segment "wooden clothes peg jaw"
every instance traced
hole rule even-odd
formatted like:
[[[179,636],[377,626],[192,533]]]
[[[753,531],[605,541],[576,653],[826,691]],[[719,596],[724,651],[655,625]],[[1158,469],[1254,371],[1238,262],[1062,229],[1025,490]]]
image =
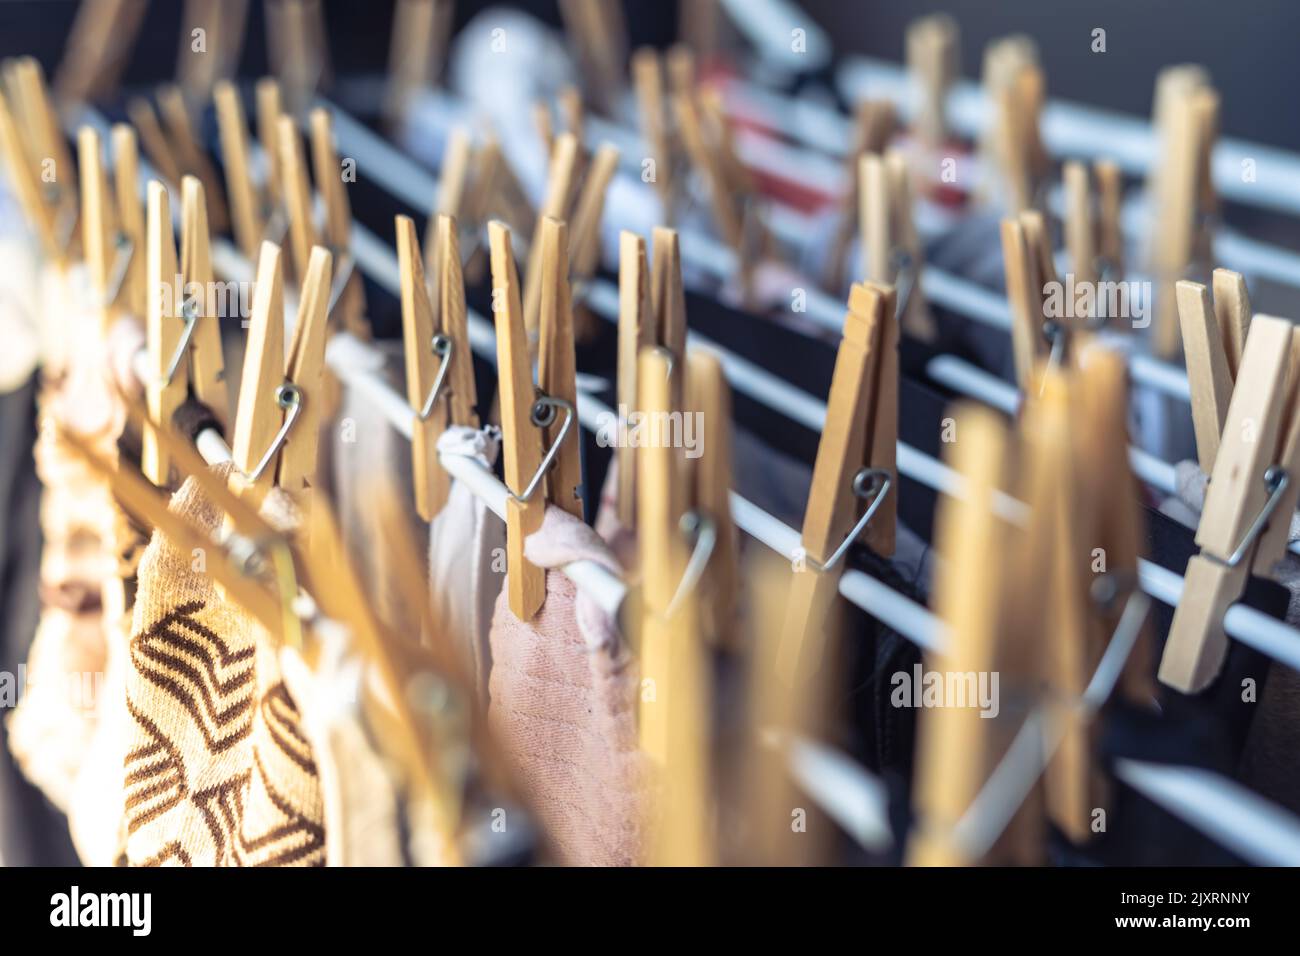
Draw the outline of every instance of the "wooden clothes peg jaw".
[[[276,132],[282,190],[294,275],[304,276],[311,247],[319,242],[313,214],[310,182],[299,133],[292,116],[285,114],[278,118]]]
[[[145,385],[150,420],[166,425],[186,397],[186,379],[177,375],[186,344],[183,326],[192,328],[193,321],[182,322],[183,303],[172,293],[178,270],[170,209],[166,187],[156,180],[149,183],[147,189],[147,285],[148,303],[146,321],[149,379]],[[143,473],[153,484],[164,487],[170,484],[171,468],[168,454],[158,441],[155,428],[145,427],[141,460]]]
[[[1175,286],[1190,390],[1191,406],[1199,466],[1202,472],[1210,475],[1213,471],[1233,391],[1233,380],[1220,330],[1205,285],[1181,279]]]
[[[510,495],[507,501],[507,585],[510,610],[522,621],[530,621],[540,609],[546,598],[545,571],[524,558],[524,539],[541,526],[547,502],[535,492],[542,460],[540,437],[530,418],[535,398],[519,284],[512,251],[510,229],[495,220],[488,225],[497,345],[504,476]]]
[[[548,445],[559,449],[547,477],[547,501],[581,520],[583,516],[583,488],[580,449],[577,441],[565,441],[576,410],[576,363],[573,314],[569,286],[569,253],[568,228],[563,222],[548,217],[542,219],[538,383],[542,394],[563,404],[552,407],[551,422],[542,430]],[[557,407],[566,413],[563,421],[554,411]]]
[[[187,349],[188,362],[178,367],[178,373],[185,375],[196,397],[211,409],[223,427],[230,422],[230,408],[219,324],[223,316],[218,314],[204,188],[200,180],[187,175],[182,182],[181,248],[180,274],[184,299],[182,314],[188,322],[192,311],[195,323]]]
[[[414,416],[412,442],[413,479],[417,511],[423,520],[430,521],[445,506],[451,480],[438,462],[437,441],[450,422],[449,401],[436,401],[451,366],[465,362],[469,354],[458,351],[456,343],[435,333],[434,314],[428,291],[414,223],[409,217],[399,215],[396,219],[398,260],[401,279],[401,298],[407,397]]]
[[[106,333],[112,321],[113,313],[111,306],[114,291],[109,288],[113,271],[116,246],[114,238],[116,232],[114,211],[103,161],[102,146],[98,133],[92,127],[82,127],[78,134],[78,151],[81,185],[80,195],[81,203],[82,243],[93,290],[102,307],[101,332]]]
[[[230,81],[222,80],[216,84],[214,96],[227,190],[230,200],[235,238],[241,250],[251,261],[256,255],[266,227],[263,202],[252,178],[248,131],[243,107],[238,91]],[[275,165],[268,154],[268,163]]]
[[[620,233],[619,302],[617,380],[620,426],[638,409],[637,373],[640,354],[645,347],[656,342],[655,319],[651,303],[651,281],[644,238],[626,230]],[[636,516],[635,482],[636,476],[635,449],[629,441],[619,441],[616,446],[618,474],[617,508],[620,524],[630,530],[635,528]]]
[[[923,295],[913,293],[919,290],[924,254],[918,235],[913,225],[908,170],[902,153],[892,152],[882,156],[869,153],[862,157],[859,168],[860,217],[867,278],[875,282],[895,286],[901,290],[901,314],[903,325],[912,335],[925,341],[933,341],[937,331]]]
[[[325,239],[338,264],[336,290],[331,292],[331,313],[338,312],[340,326],[362,340],[368,340],[371,336],[369,325],[365,318],[365,301],[361,275],[356,269],[350,250],[352,215],[345,185],[344,173],[335,148],[330,113],[322,108],[315,108],[310,115],[311,144],[315,182],[325,204]]]
[[[681,590],[688,563],[686,543],[682,533],[682,519],[688,510],[681,451],[665,441],[655,441],[637,450],[637,519],[639,562],[642,572],[639,652],[641,685],[654,691],[640,694],[640,747],[662,773],[663,786],[651,819],[651,862],[663,865],[707,865],[714,855],[708,817],[710,714],[707,671],[699,627],[699,600],[695,586]],[[669,370],[673,357],[660,347],[648,347],[640,354],[638,370],[638,406],[652,421],[681,407],[674,403]]]
[[[11,107],[9,96],[0,92],[0,151],[3,155],[6,174],[29,225],[37,237],[46,256],[56,262],[64,260],[66,251],[60,241],[54,215],[46,202],[39,178],[34,167],[29,163],[23,143],[23,133]]]
[[[118,300],[130,315],[143,318],[146,310],[146,291],[145,284],[146,268],[144,207],[140,200],[138,148],[135,131],[128,123],[114,124],[111,130],[114,172],[114,188],[118,226],[119,264],[125,256]]]
[[[574,186],[579,155],[579,143],[571,133],[565,133],[557,137],[555,147],[551,154],[546,195],[539,211],[529,251],[523,303],[526,331],[531,341],[535,341],[538,331],[542,269],[541,242],[544,221],[547,217],[559,220],[567,220]]]

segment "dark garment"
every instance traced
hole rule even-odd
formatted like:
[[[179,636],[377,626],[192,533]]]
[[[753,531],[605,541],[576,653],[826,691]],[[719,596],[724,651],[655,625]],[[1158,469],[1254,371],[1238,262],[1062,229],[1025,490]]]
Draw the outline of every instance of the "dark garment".
[[[39,522],[40,484],[36,476],[33,449],[36,437],[35,377],[15,391],[0,395],[0,671],[13,690],[20,690],[19,673],[24,669],[40,612],[39,581],[41,542]],[[77,865],[65,817],[20,773],[9,754],[5,721],[11,711],[9,699],[0,700],[0,827],[0,862],[7,866],[40,865]]]

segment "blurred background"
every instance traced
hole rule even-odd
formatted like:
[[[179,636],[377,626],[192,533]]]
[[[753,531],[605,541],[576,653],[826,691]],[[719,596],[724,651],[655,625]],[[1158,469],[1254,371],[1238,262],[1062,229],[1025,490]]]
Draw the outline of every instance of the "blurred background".
[[[977,80],[983,49],[991,39],[1020,31],[1032,36],[1048,69],[1048,95],[1149,116],[1156,73],[1161,66],[1182,62],[1205,63],[1223,100],[1222,134],[1300,150],[1296,92],[1300,87],[1300,60],[1295,53],[1295,36],[1300,24],[1300,6],[1291,0],[1251,0],[1230,4],[1214,0],[898,0],[806,0],[801,5],[828,34],[836,54],[855,52],[902,62],[905,24],[930,12],[949,12],[961,24],[962,76]],[[393,0],[324,0],[331,54],[337,72],[381,72],[387,63]],[[52,73],[76,13],[76,0],[8,0],[0,3],[0,55],[33,54]],[[174,76],[183,3],[178,0],[152,3],[124,82],[148,84]],[[659,0],[623,0],[631,44],[667,45],[676,35],[678,4]],[[519,7],[557,26],[561,23],[557,0],[516,0],[506,3],[460,0],[454,5],[457,30],[484,9],[495,6]],[[252,0],[246,41],[241,60],[241,76],[258,76],[266,71],[265,31],[260,28],[265,0]],[[1091,53],[1091,31],[1098,26],[1107,30],[1107,53]]]

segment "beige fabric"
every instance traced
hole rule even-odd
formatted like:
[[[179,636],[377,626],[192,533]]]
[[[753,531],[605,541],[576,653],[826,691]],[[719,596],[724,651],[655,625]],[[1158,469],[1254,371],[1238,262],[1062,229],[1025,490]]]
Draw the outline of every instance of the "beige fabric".
[[[300,726],[300,713],[281,676],[277,656],[264,629],[218,591],[194,555],[177,550],[166,537],[155,534],[141,562],[126,680],[126,706],[131,720],[124,774],[128,862],[132,865],[322,865],[326,857],[322,798],[312,749]],[[170,509],[207,534],[215,533],[222,518],[190,478],[174,496]]]

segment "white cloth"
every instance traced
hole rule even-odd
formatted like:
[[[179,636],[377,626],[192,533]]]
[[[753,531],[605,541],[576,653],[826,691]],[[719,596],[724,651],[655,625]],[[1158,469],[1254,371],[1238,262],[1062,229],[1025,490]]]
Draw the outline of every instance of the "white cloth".
[[[494,605],[505,575],[505,526],[462,482],[453,480],[445,507],[431,521],[429,531],[429,584],[435,625],[461,653],[471,675],[479,706],[486,706],[491,658],[489,632]],[[438,442],[438,453],[472,458],[491,469],[499,453],[500,439],[496,430],[453,426],[445,431]]]

